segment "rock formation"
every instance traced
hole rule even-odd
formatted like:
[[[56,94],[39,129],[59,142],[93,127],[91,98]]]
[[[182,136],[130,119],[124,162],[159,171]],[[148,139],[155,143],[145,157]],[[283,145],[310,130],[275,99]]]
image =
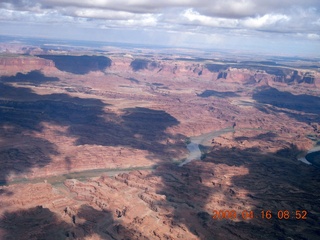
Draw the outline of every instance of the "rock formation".
[[[318,124],[320,120],[319,91],[320,76],[318,71],[311,67],[286,66],[267,61],[227,61],[161,54],[149,57],[133,52],[124,55],[122,51],[106,52],[102,55],[96,56],[81,52],[64,55],[52,55],[38,49],[37,56],[20,56],[7,54],[0,57],[0,182],[0,239],[7,239],[285,239],[316,239],[319,234],[319,170],[315,165],[310,166],[296,160],[320,140]],[[202,161],[193,161],[181,167],[177,167],[188,155],[187,144],[192,136],[205,137],[225,128],[230,129],[208,140],[209,144],[200,144]],[[279,219],[278,212],[289,210],[290,219]],[[272,211],[272,219],[263,219],[261,211]],[[295,211],[306,211],[307,219],[297,219],[301,213]],[[213,219],[214,211],[223,211],[219,219]]]

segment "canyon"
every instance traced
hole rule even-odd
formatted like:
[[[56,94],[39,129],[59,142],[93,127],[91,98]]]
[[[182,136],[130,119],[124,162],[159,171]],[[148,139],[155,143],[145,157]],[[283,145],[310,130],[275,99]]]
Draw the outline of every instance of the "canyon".
[[[110,48],[99,52],[85,49],[51,50],[24,46],[14,48],[16,52],[0,54],[0,239],[315,239],[320,235],[319,168],[316,164],[307,165],[297,160],[320,141],[320,64],[316,59],[308,61],[277,57],[253,60],[247,57],[212,56],[194,51],[181,53],[164,50]],[[194,141],[201,152],[201,159],[193,159],[186,146]],[[214,210],[237,212],[237,219],[225,217],[213,219]],[[279,219],[277,211],[290,211],[290,219]],[[296,211],[307,211],[307,219],[296,219]],[[260,212],[270,210],[273,214],[271,219],[263,219]],[[243,211],[253,212],[256,217],[243,219]]]

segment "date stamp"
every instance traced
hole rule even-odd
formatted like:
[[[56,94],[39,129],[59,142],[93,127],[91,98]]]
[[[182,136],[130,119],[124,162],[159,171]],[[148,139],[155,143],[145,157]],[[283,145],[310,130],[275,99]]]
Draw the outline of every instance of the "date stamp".
[[[238,212],[234,210],[213,210],[213,214],[212,218],[216,220],[228,219],[233,220],[237,219],[240,220],[260,219],[264,219],[269,220],[275,218],[281,220],[295,219],[296,220],[306,220],[308,212],[305,210],[296,210],[292,211],[286,210],[278,210],[274,211],[268,210],[263,210],[257,213],[253,211],[247,210],[243,210],[242,212]]]

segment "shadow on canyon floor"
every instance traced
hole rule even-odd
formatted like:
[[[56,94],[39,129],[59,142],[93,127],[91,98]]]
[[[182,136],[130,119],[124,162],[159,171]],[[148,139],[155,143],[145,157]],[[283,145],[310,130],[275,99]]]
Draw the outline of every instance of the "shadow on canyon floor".
[[[27,88],[15,87],[1,83],[0,86],[0,119],[1,135],[3,135],[3,146],[9,146],[6,148],[2,148],[1,152],[5,155],[1,160],[2,175],[6,176],[11,172],[15,172],[20,173],[36,166],[40,167],[46,165],[51,159],[50,155],[55,154],[59,154],[56,150],[56,146],[44,139],[34,137],[32,133],[42,131],[44,122],[56,125],[68,127],[64,134],[77,138],[76,145],[93,144],[107,146],[125,146],[137,149],[146,150],[150,153],[150,158],[154,157],[164,159],[173,153],[170,148],[175,146],[167,141],[169,139],[179,139],[182,147],[184,137],[179,135],[174,136],[165,132],[168,127],[178,125],[179,121],[164,111],[138,107],[134,108],[122,109],[122,114],[118,115],[107,109],[109,105],[97,99],[89,98],[85,99],[71,96],[67,94],[61,94],[39,95]],[[13,137],[19,138],[18,136],[26,142],[33,143],[33,148],[27,151],[15,146]],[[42,160],[38,159],[31,159],[34,154],[38,154]]]
[[[4,145],[0,150],[0,185],[6,184],[9,176],[12,175],[20,175],[22,178],[24,174],[29,173],[32,168],[41,168],[45,166],[52,161],[52,156],[60,154],[58,153],[56,145],[44,139],[36,137],[31,136],[27,134],[18,136],[18,134],[22,132],[21,128],[13,128],[7,129],[3,125],[0,129],[1,133],[0,136],[1,140]],[[16,137],[11,137],[14,133]],[[11,136],[7,137],[7,134]]]
[[[7,212],[3,214],[0,220],[0,226],[4,231],[2,239],[36,240],[43,239],[49,240],[76,239],[84,239],[87,237],[94,237],[98,236],[102,239],[117,239],[112,235],[119,234],[124,239],[134,239],[132,236],[138,236],[140,237],[135,239],[146,239],[138,230],[129,228],[122,225],[121,222],[115,220],[110,212],[106,211],[99,211],[87,205],[82,205],[80,209],[76,213],[69,208],[66,208],[63,215],[63,218],[61,218],[47,208],[39,206],[25,210],[20,210],[12,213]]]
[[[171,167],[171,171],[163,172],[160,167],[155,173],[162,177],[164,188],[157,193],[165,195],[167,200],[175,209],[172,217],[177,224],[187,226],[189,230],[201,239],[285,239],[289,237],[293,239],[316,239],[320,232],[320,227],[318,223],[320,218],[319,195],[318,190],[320,183],[319,170],[312,166],[308,166],[294,159],[286,158],[296,154],[298,149],[293,145],[275,153],[263,153],[249,149],[243,150],[235,148],[216,148],[207,154],[204,162],[192,162],[182,167]],[[205,210],[207,206],[214,202],[219,206],[218,210],[231,210],[231,208],[241,211],[245,210],[254,212],[255,218],[250,220],[234,222],[229,220],[212,220],[213,213]],[[276,212],[280,210],[290,210],[291,218],[287,220],[278,218]],[[295,210],[307,210],[307,220],[295,219]],[[273,219],[262,219],[261,211],[271,210],[273,214]],[[282,156],[285,151],[286,155]]]
[[[223,92],[221,92],[213,90],[206,90],[200,94],[197,94],[198,97],[207,98],[212,96],[221,98],[232,97],[239,97],[239,94],[238,94],[234,92],[229,91]]]
[[[292,145],[275,153],[261,153],[259,149],[215,148],[206,154],[204,161],[192,162],[180,167],[163,163],[148,177],[161,176],[162,186],[156,193],[166,196],[166,203],[174,211],[167,217],[173,221],[173,225],[184,226],[201,239],[315,239],[320,235],[319,218],[320,207],[318,190],[320,186],[319,169],[299,163],[294,157],[299,149]],[[144,149],[163,160],[169,146],[160,142],[166,139],[182,137],[170,135],[164,132],[168,127],[178,125],[178,121],[166,112],[145,108],[137,108],[123,109],[123,115],[117,115],[107,109],[108,105],[97,99],[82,99],[63,94],[39,95],[26,88],[17,88],[1,83],[0,122],[3,136],[5,136],[5,130],[16,131],[16,136],[23,134],[31,141],[43,141],[47,152],[40,148],[44,161],[25,158],[34,155],[35,148],[21,156],[19,151],[10,148],[4,154],[28,162],[25,165],[10,161],[8,169],[4,171],[5,176],[12,171],[26,172],[32,167],[46,165],[50,160],[50,154],[59,154],[52,143],[27,135],[31,131],[42,131],[42,121],[68,127],[67,134],[78,138],[76,144],[94,144],[108,146],[127,146],[139,149]],[[5,213],[0,219],[0,225],[6,232],[7,239],[59,239],[91,236],[95,234],[104,239],[124,239],[133,239],[133,236],[141,236],[136,239],[147,239],[138,230],[122,225],[115,220],[113,213],[96,209],[84,205],[75,215],[66,213],[66,220],[60,219],[48,209],[40,207],[15,212]],[[252,211],[257,216],[263,211],[271,210],[274,214],[272,219],[264,219],[260,217],[244,221],[216,220],[212,219],[212,213],[205,210],[213,202],[222,209],[227,210],[233,208]],[[292,218],[287,220],[277,218],[276,213],[280,210],[288,210],[294,216],[295,210],[307,210],[308,215],[306,220]],[[320,110],[312,107],[302,110],[307,113],[317,114]],[[268,103],[259,94],[254,96],[258,102]],[[275,135],[269,134],[255,137],[259,139],[264,136],[272,139]],[[293,110],[294,106],[289,104],[281,107]],[[105,224],[105,231],[99,227],[99,221]],[[280,107],[277,102],[269,102],[273,106]],[[156,206],[161,209],[162,205],[155,202]],[[28,232],[35,234],[29,237]],[[1,192],[0,195],[11,193]],[[118,235],[111,236],[110,232]]]
[[[168,221],[173,227],[186,228],[200,239],[294,239],[298,240],[315,239],[320,235],[319,216],[320,207],[318,190],[320,183],[319,170],[297,161],[281,157],[278,153],[264,154],[260,152],[252,152],[250,148],[245,150],[224,148],[215,148],[209,153],[204,161],[196,161],[180,167],[165,163],[160,166],[146,177],[147,182],[159,176],[163,181],[157,184],[157,194],[166,195],[165,202],[154,201],[150,206],[153,210],[165,215]],[[0,218],[0,225],[5,231],[7,239],[50,239],[51,232],[54,239],[75,238],[82,239],[87,236],[97,236],[103,239],[148,239],[140,229],[122,224],[121,218],[119,222],[115,213],[116,209],[99,210],[87,205],[82,205],[77,213],[66,210],[65,218],[59,219],[48,209],[39,207],[16,212],[6,213]],[[212,218],[213,210],[230,210],[237,209],[239,221]],[[253,211],[255,218],[243,220],[240,214],[242,210]],[[278,219],[277,213],[279,211],[289,210],[292,218],[288,219]],[[307,220],[295,219],[295,213],[297,211],[307,210]],[[272,219],[262,219],[261,211],[272,211]],[[282,151],[295,153],[297,149],[294,145]],[[29,232],[34,232],[34,236],[28,236]],[[165,209],[173,209],[168,214]],[[169,239],[163,234],[160,238]],[[127,217],[123,211],[122,218]]]
[[[244,137],[246,136],[237,137],[233,138],[237,141],[246,141],[244,140],[250,141],[259,140],[270,141],[279,135],[275,134],[277,133],[270,132],[266,132],[268,133],[263,133],[253,137]]]
[[[32,208],[26,210],[22,210],[15,212],[7,212],[3,214],[1,218],[0,223],[1,228],[5,230],[3,234],[2,239],[42,239],[65,239],[70,231],[72,235],[72,225],[58,219],[58,217],[48,209],[40,206]]]
[[[302,122],[320,122],[320,97],[313,96],[304,94],[302,95],[295,95],[289,92],[282,92],[275,88],[268,87],[268,88],[265,87],[260,89],[251,97],[259,103],[272,105],[270,106],[257,106],[257,108],[264,112],[269,113],[267,112],[285,113],[290,117]]]
[[[2,76],[0,79],[0,81],[5,82],[9,82],[24,83],[24,82],[28,83],[32,83],[35,85],[39,85],[43,83],[51,82],[55,82],[59,81],[59,78],[55,77],[48,77],[44,75],[41,71],[37,70],[34,70],[26,74],[20,73],[18,73],[14,76]]]

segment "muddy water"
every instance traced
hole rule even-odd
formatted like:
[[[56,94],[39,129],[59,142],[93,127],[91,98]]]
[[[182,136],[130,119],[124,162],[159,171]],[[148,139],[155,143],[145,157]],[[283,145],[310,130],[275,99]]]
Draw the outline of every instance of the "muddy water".
[[[109,176],[113,176],[122,173],[129,172],[135,170],[151,170],[157,167],[155,164],[154,166],[125,168],[109,169],[100,169],[88,170],[79,172],[75,172],[66,174],[62,174],[57,176],[53,176],[45,177],[30,179],[22,178],[13,180],[6,183],[0,183],[0,185],[6,185],[22,183],[30,183],[47,182],[55,186],[60,186],[65,180],[70,179],[76,179],[82,181],[84,181],[89,178],[98,177],[104,174]],[[200,160],[201,156],[201,152],[198,145],[206,146],[210,146],[211,142],[213,138],[229,132],[233,132],[235,130],[232,128],[227,128],[215,131],[214,131],[198,136],[190,137],[191,142],[187,146],[188,151],[189,149],[189,154],[186,160],[179,164],[182,166],[185,164],[194,160]]]
[[[186,160],[185,160],[178,166],[182,166],[194,160],[200,160],[202,154],[199,147],[201,145],[207,147],[211,146],[212,139],[226,133],[232,132],[236,131],[231,127],[229,128],[222,129],[220,130],[214,131],[198,136],[190,137],[190,142],[187,146],[188,151],[189,149],[189,154]]]
[[[320,167],[320,161],[318,161],[315,159],[320,157],[316,157],[320,155],[320,144],[316,143],[305,155],[305,156],[298,158],[298,160],[306,164],[310,165],[312,164],[318,167]],[[319,139],[318,139],[314,141],[317,142],[319,142]]]
[[[320,168],[320,145],[318,145],[316,146],[310,150],[309,150],[307,154],[304,158],[308,163],[309,164],[311,164],[319,168]],[[300,158],[299,160],[301,160]]]
[[[99,169],[89,170],[78,172],[76,172],[54,176],[46,177],[31,179],[22,178],[13,180],[6,183],[0,183],[0,185],[7,185],[19,183],[30,183],[47,182],[53,185],[61,185],[65,180],[70,179],[76,179],[82,181],[84,181],[89,178],[98,177],[104,174],[109,176],[113,176],[122,173],[129,172],[135,170],[150,170],[154,169],[158,166],[153,164],[153,166],[125,168],[109,169]],[[199,147],[201,145],[205,147],[210,147],[212,139],[219,136],[230,132],[234,132],[236,130],[231,127],[227,128],[214,131],[197,136],[190,137],[190,143],[186,146],[189,151],[189,156],[178,166],[182,166],[194,160],[200,160],[202,154]],[[260,129],[248,129],[251,130],[262,130]]]
[[[186,160],[179,164],[179,166],[182,166],[194,160],[200,160],[201,156],[201,152],[199,146],[200,145],[194,142],[192,142],[187,145],[187,149],[189,150],[189,154]]]
[[[110,176],[114,176],[120,173],[131,172],[129,171],[138,170],[150,170],[154,169],[156,166],[155,164],[154,166],[140,167],[125,168],[107,169],[96,169],[70,173],[61,175],[44,177],[38,178],[29,179],[23,178],[13,180],[6,183],[0,183],[0,187],[2,185],[7,185],[23,183],[32,183],[47,182],[53,185],[59,185],[68,179],[76,179],[80,181],[84,181],[88,179],[89,178],[98,177],[102,175],[103,174]]]

